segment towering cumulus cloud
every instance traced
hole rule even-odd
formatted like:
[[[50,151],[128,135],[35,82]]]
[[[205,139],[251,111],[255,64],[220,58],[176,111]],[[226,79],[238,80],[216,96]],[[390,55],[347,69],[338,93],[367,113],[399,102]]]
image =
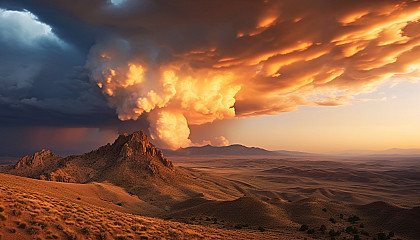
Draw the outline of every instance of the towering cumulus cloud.
[[[389,79],[417,80],[420,76],[420,1],[370,0],[317,0],[252,0],[212,1],[128,0],[116,5],[104,0],[88,1],[51,1],[37,0],[42,4],[57,9],[105,32],[92,48],[88,57],[87,66],[92,79],[102,91],[121,120],[136,119],[144,113],[150,122],[150,134],[165,147],[174,148],[190,145],[188,125],[208,123],[218,119],[257,116],[292,111],[299,105],[330,106],[347,104],[358,94],[372,91],[380,84]],[[88,9],[95,9],[94,13]]]
[[[241,88],[240,84],[233,81],[234,76],[230,71],[207,69],[193,69],[185,59],[156,61],[153,57],[159,54],[161,50],[151,45],[139,45],[123,40],[113,40],[99,44],[92,49],[87,66],[92,71],[92,78],[108,99],[111,106],[115,108],[121,120],[136,119],[144,113],[148,113],[151,137],[157,141],[161,146],[172,148],[185,147],[191,145],[189,138],[190,131],[187,124],[201,124],[213,121],[217,119],[230,118],[235,116],[234,106],[235,102],[234,97]]]

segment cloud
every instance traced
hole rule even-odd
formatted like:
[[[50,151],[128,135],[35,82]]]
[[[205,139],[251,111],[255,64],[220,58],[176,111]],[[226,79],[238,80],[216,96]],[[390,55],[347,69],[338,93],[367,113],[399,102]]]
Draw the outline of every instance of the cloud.
[[[87,58],[86,69],[90,78],[98,87],[121,120],[136,119],[145,114],[150,122],[150,131],[157,141],[172,148],[184,146],[190,143],[188,126],[208,123],[218,119],[259,116],[291,111],[302,105],[321,106],[337,106],[351,103],[358,94],[370,92],[389,79],[394,78],[417,81],[419,77],[420,36],[418,32],[420,17],[420,2],[384,0],[370,1],[339,1],[335,0],[317,1],[302,0],[264,1],[212,1],[208,2],[129,0],[117,6],[106,0],[85,1],[79,0],[70,2],[62,0],[52,1],[36,0],[37,7],[20,0],[35,12],[43,12],[39,9],[54,9],[95,29],[100,29],[95,45],[91,48]],[[57,27],[58,36],[67,36],[64,30]],[[37,74],[38,69],[28,69],[26,75]],[[164,130],[163,122],[170,124],[172,130]],[[30,79],[21,82],[30,84]],[[30,103],[36,100],[28,97]],[[44,16],[47,21],[55,21]]]

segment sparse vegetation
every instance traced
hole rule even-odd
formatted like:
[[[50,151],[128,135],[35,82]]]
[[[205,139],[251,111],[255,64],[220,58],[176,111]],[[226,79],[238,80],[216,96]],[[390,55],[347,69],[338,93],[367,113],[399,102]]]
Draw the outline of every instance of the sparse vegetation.
[[[242,229],[242,225],[238,224],[233,227],[237,229]]]
[[[0,219],[1,221],[5,221],[6,219],[6,217],[2,214],[0,214]]]
[[[348,218],[348,222],[350,222],[354,224],[355,223],[361,219],[359,217],[354,215],[355,216],[352,216]]]
[[[39,228],[35,227],[31,227],[27,229],[27,233],[31,235],[34,235],[39,234],[40,230]]]
[[[26,224],[24,223],[20,223],[18,226],[18,228],[23,229],[27,228],[26,227]]]
[[[327,229],[325,225],[321,225],[320,230],[320,231],[324,233]]]
[[[309,234],[314,234],[315,233],[315,229],[310,229],[306,232]]]
[[[303,224],[303,226],[302,224],[299,230],[300,231],[307,231],[309,227],[307,225]]]
[[[260,231],[260,232],[264,232],[265,230],[265,228],[261,226],[260,226],[256,229]]]
[[[329,221],[335,224],[336,222],[337,221],[333,218],[329,218]]]
[[[341,213],[340,212],[339,218],[342,219],[344,218],[344,215]]]
[[[386,240],[387,239],[387,235],[385,233],[381,232],[377,234],[377,236],[378,240]]]
[[[339,236],[341,235],[341,231],[336,231],[332,229],[329,231],[329,235],[332,237]]]
[[[325,208],[323,208],[322,211],[325,212],[328,210]]]

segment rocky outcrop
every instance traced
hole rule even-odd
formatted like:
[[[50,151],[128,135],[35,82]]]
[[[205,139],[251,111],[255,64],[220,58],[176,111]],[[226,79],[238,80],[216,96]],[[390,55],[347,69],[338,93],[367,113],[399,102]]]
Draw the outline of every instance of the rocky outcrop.
[[[13,168],[19,170],[19,169],[32,168],[38,168],[43,167],[48,165],[52,162],[56,161],[62,158],[61,156],[57,155],[52,152],[48,150],[43,149],[39,152],[37,152],[32,155],[26,156],[20,159]]]

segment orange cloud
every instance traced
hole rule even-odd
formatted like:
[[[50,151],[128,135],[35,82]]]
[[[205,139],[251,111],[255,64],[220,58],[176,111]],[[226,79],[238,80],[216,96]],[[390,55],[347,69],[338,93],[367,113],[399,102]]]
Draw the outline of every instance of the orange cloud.
[[[152,136],[166,146],[173,148],[190,145],[188,125],[204,124],[219,119],[257,116],[292,111],[301,105],[335,106],[351,103],[356,95],[374,90],[378,85],[391,78],[418,80],[420,61],[420,1],[336,1],[330,0],[321,4],[314,1],[274,1],[224,2],[221,9],[218,1],[207,4],[179,5],[184,14],[182,18],[170,14],[170,7],[162,3],[153,14],[135,14],[129,11],[94,17],[78,13],[93,24],[102,24],[110,27],[125,40],[104,41],[97,44],[91,51],[87,66],[91,71],[91,77],[101,89],[122,120],[135,119],[148,112]],[[136,30],[142,28],[141,34]]]

